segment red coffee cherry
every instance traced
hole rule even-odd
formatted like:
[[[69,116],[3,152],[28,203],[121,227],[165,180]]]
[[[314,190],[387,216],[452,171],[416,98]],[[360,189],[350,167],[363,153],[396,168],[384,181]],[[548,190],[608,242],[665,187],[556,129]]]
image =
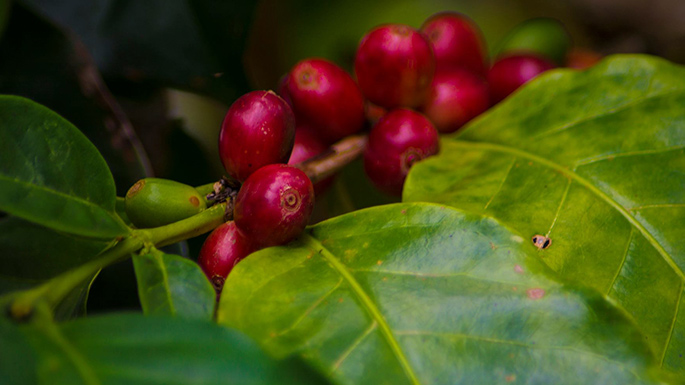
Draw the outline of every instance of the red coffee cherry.
[[[397,109],[390,112],[380,119],[369,135],[367,146],[364,153],[364,167],[367,175],[376,187],[388,194],[397,196],[401,195],[403,184],[410,168],[415,162],[437,153],[439,149],[439,136],[437,131],[430,121],[420,113],[407,109]]]
[[[291,156],[287,164],[293,166],[319,155],[328,149],[328,147],[311,129],[306,126],[298,126],[296,131],[295,142]],[[320,196],[331,186],[336,176],[331,176],[314,184],[315,196]]]
[[[254,243],[260,247],[265,247],[285,244],[293,240],[301,234],[307,224],[314,205],[314,193],[312,183],[304,172],[294,167],[283,164],[276,164],[263,167],[252,174],[243,184],[236,198],[234,214],[234,220],[238,228]]]
[[[223,224],[216,228],[206,239],[200,251],[198,263],[209,279],[217,292],[220,292],[226,278],[235,265],[241,260],[251,253],[257,250],[255,248],[236,226],[234,222],[230,221]]]
[[[335,64],[323,59],[311,58],[298,62],[289,73],[285,84],[298,124],[305,124],[315,130],[320,137],[330,143],[355,133],[362,129],[364,124],[364,101],[361,91],[351,76]]]
[[[529,53],[524,54],[515,54],[503,57],[497,60],[493,65],[488,74],[488,81],[493,102],[496,103],[504,99],[522,85],[529,81],[541,73],[556,67],[551,61],[541,56]]]
[[[490,105],[490,97],[487,82],[483,79],[469,71],[457,67],[449,70],[439,71],[435,76],[431,85],[431,92],[427,101],[422,110],[435,126],[440,133],[450,133],[455,131],[472,119],[487,110]]]
[[[270,164],[287,162],[294,144],[295,128],[295,117],[289,105],[281,98],[271,91],[253,91],[242,96],[232,104],[223,121],[219,139],[219,154],[227,173],[238,180],[243,181],[252,173],[263,166]]]
[[[485,40],[478,26],[469,18],[462,14],[454,12],[445,12],[435,14],[426,20],[420,29],[431,42],[435,57],[437,70],[458,67],[464,68],[482,76],[487,74],[486,56],[487,57]]]
[[[369,32],[362,38],[355,57],[355,71],[358,83],[364,95],[372,102],[382,107],[389,108],[402,107],[420,107],[424,102],[428,94],[430,83],[435,71],[435,61],[430,44],[424,35],[409,26],[398,24],[390,24],[377,27]]]

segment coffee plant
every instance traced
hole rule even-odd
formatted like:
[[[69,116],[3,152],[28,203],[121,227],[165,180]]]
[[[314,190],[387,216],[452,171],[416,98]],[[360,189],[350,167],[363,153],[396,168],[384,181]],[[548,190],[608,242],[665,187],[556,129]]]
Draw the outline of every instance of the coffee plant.
[[[240,5],[207,1],[87,4],[24,0],[0,3],[3,32],[0,42],[0,367],[1,384],[677,384],[685,382],[685,239],[685,67],[655,56],[629,54],[605,56],[575,45],[564,25],[552,18],[533,18],[518,25],[495,46],[466,13],[433,10],[414,25],[395,21],[364,26],[348,59],[303,56],[290,64],[269,90],[250,87],[241,59],[248,54],[249,20],[262,9],[250,2]],[[205,106],[222,101],[210,151],[184,133],[175,143],[170,132],[154,128],[163,120],[179,132],[185,122],[168,118],[168,87],[205,95]]]

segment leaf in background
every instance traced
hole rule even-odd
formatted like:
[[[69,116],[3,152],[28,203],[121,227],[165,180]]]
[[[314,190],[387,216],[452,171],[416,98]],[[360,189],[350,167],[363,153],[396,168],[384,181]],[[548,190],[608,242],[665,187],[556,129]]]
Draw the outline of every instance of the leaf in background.
[[[112,176],[104,160],[93,145],[71,124],[52,111],[27,99],[13,96],[0,96],[0,143],[4,144],[0,155],[0,209],[9,213],[50,228],[72,234],[96,238],[113,238],[127,233],[128,229],[114,213],[116,195]]]
[[[164,317],[147,317],[137,314],[85,318],[58,325],[45,320],[21,328],[38,355],[37,375],[40,383],[49,384],[161,384],[165,385],[214,384],[322,384],[326,382],[297,360],[275,361],[264,354],[255,343],[239,333],[206,321],[195,321]]]
[[[195,262],[177,255],[166,254],[154,248],[147,254],[134,256],[133,261],[137,279],[139,296],[144,313],[148,315],[164,315],[212,320],[216,298],[216,292],[200,268]]]
[[[30,385],[38,383],[36,373],[36,356],[28,341],[21,333],[17,327],[4,317],[0,317],[0,379],[3,385]]]
[[[109,78],[124,78],[134,81],[150,81],[166,87],[189,88],[197,92],[213,95],[229,103],[248,88],[242,66],[242,57],[256,1],[229,2],[216,0],[150,0],[142,2],[117,0],[96,0],[85,2],[76,0],[56,2],[48,0],[22,0],[48,18],[76,32],[92,54],[100,70]]]
[[[98,149],[106,161],[115,179],[119,194],[124,195],[130,186],[151,172],[147,157],[127,117],[107,89],[89,55],[75,36],[68,34],[27,10],[20,4],[15,2],[6,34],[0,42],[0,57],[12,59],[0,61],[0,93],[17,95],[28,98],[53,110],[76,126]]]
[[[533,247],[492,219],[429,204],[396,204],[368,209],[338,217],[312,227],[299,244],[262,250],[241,262],[232,272],[224,286],[218,314],[219,322],[247,333],[275,356],[300,353],[339,383],[354,384],[530,383],[553,384],[648,383],[643,370],[651,358],[635,329],[622,314],[597,295],[568,290],[545,276],[551,272],[532,255]]]
[[[437,202],[494,217],[517,230],[529,240],[537,234],[550,236],[552,245],[538,253],[541,259],[567,280],[590,286],[607,295],[633,316],[664,369],[685,375],[685,314],[682,310],[685,256],[685,68],[648,56],[616,56],[585,72],[563,70],[550,73],[529,84],[503,103],[478,119],[457,135],[443,140],[440,154],[417,165],[406,180],[404,200]]]

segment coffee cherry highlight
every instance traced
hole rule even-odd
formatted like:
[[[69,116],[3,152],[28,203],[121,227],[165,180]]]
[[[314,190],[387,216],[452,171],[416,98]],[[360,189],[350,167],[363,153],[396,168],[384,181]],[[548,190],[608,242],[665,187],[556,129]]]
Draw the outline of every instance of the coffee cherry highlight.
[[[293,240],[301,234],[308,222],[314,206],[314,192],[312,183],[305,173],[294,167],[283,164],[274,164],[261,168],[251,175],[243,184],[236,198],[234,214],[234,220],[238,228],[255,244],[259,247],[265,247],[285,244]]]
[[[501,101],[521,86],[535,77],[540,74],[555,67],[553,63],[547,59],[538,55],[530,54],[515,54],[510,56],[506,56],[497,60],[493,65],[488,74],[488,83],[490,87],[491,95],[494,103]]]
[[[255,248],[236,226],[233,221],[229,221],[216,228],[212,232],[206,239],[200,251],[198,263],[214,287],[218,294],[221,290],[225,280],[233,268],[237,263],[248,255],[256,250]]]
[[[464,68],[482,76],[487,75],[487,60],[486,45],[482,33],[476,24],[469,18],[462,14],[454,12],[445,12],[435,14],[426,20],[420,29],[427,37],[431,43],[435,56],[437,71],[452,68]]]
[[[323,59],[311,58],[298,62],[289,73],[284,85],[293,108],[298,125],[305,124],[316,131],[321,138],[331,143],[360,131],[364,124],[364,98],[359,88],[350,75],[333,63]]]
[[[430,95],[422,110],[435,126],[440,133],[453,133],[475,117],[486,111],[490,106],[490,100],[489,89],[486,81],[469,71],[458,68],[438,72],[432,82]]]
[[[280,97],[271,91],[253,91],[242,96],[232,104],[223,121],[219,139],[219,154],[227,173],[234,178],[244,182],[253,172],[266,165],[270,164],[287,162],[294,144],[295,130],[295,117],[289,105]]]
[[[362,38],[357,51],[354,65],[358,83],[361,90],[368,100],[384,108],[407,107],[418,108],[423,104],[428,94],[431,81],[435,71],[435,61],[430,44],[424,35],[409,26],[400,24],[390,24],[375,28]]]
[[[390,195],[397,196],[401,195],[404,182],[411,166],[416,162],[437,153],[439,149],[439,135],[432,123],[424,115],[409,109],[397,109],[390,112],[380,119],[369,135],[367,146],[364,153],[364,168],[368,177],[378,189]]]

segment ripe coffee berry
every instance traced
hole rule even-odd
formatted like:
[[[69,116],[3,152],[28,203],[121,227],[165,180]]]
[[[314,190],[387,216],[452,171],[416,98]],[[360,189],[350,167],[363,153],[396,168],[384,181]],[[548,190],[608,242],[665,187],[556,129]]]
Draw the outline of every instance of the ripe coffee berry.
[[[289,73],[285,84],[298,124],[306,124],[317,132],[320,137],[330,143],[355,133],[363,128],[364,120],[364,99],[359,88],[350,75],[336,65],[326,60],[313,58],[301,61],[295,65]]]
[[[296,131],[295,142],[291,156],[287,164],[293,166],[319,155],[328,149],[328,147],[311,129],[306,126],[298,126]],[[314,184],[315,196],[319,196],[325,192],[330,187],[334,180],[334,176],[331,176]]]
[[[516,54],[503,57],[497,60],[493,65],[488,74],[488,82],[494,103],[501,101],[518,88],[541,73],[551,69],[556,66],[549,60],[537,55],[528,53],[529,54]]]
[[[420,113],[407,109],[397,109],[390,112],[380,119],[369,135],[367,146],[364,153],[364,167],[367,175],[376,187],[388,194],[397,196],[401,195],[403,184],[410,168],[415,162],[437,153],[439,149],[439,136],[437,131],[430,121]]]
[[[375,28],[362,38],[357,51],[354,65],[358,83],[364,95],[372,102],[382,107],[389,108],[402,107],[418,107],[422,105],[428,94],[429,88],[435,69],[435,61],[430,44],[424,35],[409,26],[398,24],[390,24]]]
[[[287,162],[294,144],[295,128],[295,117],[290,107],[281,97],[270,91],[253,91],[242,96],[232,104],[223,121],[219,139],[219,154],[227,173],[231,176],[241,181],[246,180],[249,175],[258,169],[269,164]]]
[[[424,113],[441,133],[450,133],[455,131],[472,119],[487,110],[490,105],[490,97],[487,83],[483,79],[469,71],[458,68],[440,71],[436,74],[431,85],[431,93],[423,109]]]
[[[465,68],[484,77],[487,71],[485,41],[480,30],[472,20],[463,14],[452,12],[445,12],[433,15],[425,21],[421,29],[431,42],[435,56],[437,70],[458,67]]]
[[[294,167],[281,164],[273,164],[261,168],[252,174],[243,184],[236,198],[234,214],[234,220],[238,228],[254,243],[259,247],[264,247],[281,245],[291,241],[301,234],[307,224],[314,205],[314,193],[312,183],[304,172]]]
[[[200,251],[198,263],[209,279],[217,292],[220,292],[226,278],[235,265],[241,260],[251,253],[256,250],[249,241],[236,226],[234,221],[229,221],[216,228],[206,239]]]

